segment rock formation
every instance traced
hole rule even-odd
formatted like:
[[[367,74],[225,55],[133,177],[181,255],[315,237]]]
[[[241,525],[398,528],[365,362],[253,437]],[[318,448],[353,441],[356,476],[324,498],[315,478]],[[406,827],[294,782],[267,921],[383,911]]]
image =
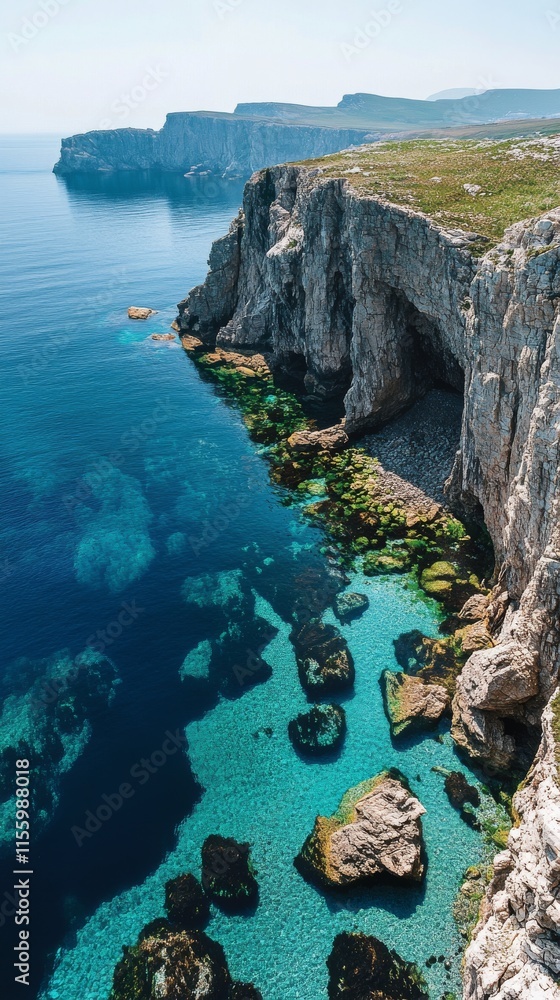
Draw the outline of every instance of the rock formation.
[[[543,739],[533,767],[526,781],[514,799],[514,807],[519,816],[519,824],[510,832],[507,848],[494,859],[494,877],[487,897],[482,904],[478,929],[466,954],[464,984],[464,1000],[517,1000],[521,998],[557,1000],[560,995],[560,905],[559,894],[560,872],[560,791],[559,782],[560,696],[556,695],[543,715]]]
[[[322,695],[352,687],[355,675],[354,663],[346,642],[336,627],[313,621],[301,628],[296,628],[291,637],[296,653],[299,674],[302,685],[309,693]]]
[[[466,753],[490,767],[505,770],[539,738],[542,710],[557,689],[560,660],[560,435],[560,209],[551,208],[542,217],[514,224],[483,257],[477,234],[445,228],[423,214],[356,191],[347,179],[323,178],[321,169],[295,166],[262,171],[247,184],[242,212],[211,253],[209,277],[180,304],[180,329],[208,344],[268,351],[274,364],[288,371],[304,369],[306,390],[321,399],[345,394],[345,433],[352,435],[377,426],[404,410],[436,381],[465,393],[461,443],[448,485],[449,502],[484,519],[494,546],[498,581],[490,599],[487,621],[493,647],[474,650],[464,667],[454,702],[453,738]],[[516,837],[529,846],[528,857],[511,851],[511,875],[521,886],[528,861],[548,856],[547,808],[552,809],[552,795],[539,807],[538,780],[544,780],[548,748],[545,738],[534,779],[523,794],[524,812]],[[472,996],[487,996],[485,958],[475,967],[471,956],[466,966]],[[532,941],[536,932],[530,917],[534,888],[519,913],[520,934]],[[540,976],[557,976],[548,947],[540,950]],[[520,978],[508,997],[536,995]],[[489,900],[500,894],[491,887]],[[549,727],[548,744],[555,742]]]
[[[296,719],[291,721],[288,728],[290,740],[301,753],[314,756],[332,753],[340,748],[344,740],[346,729],[346,716],[343,708],[335,704],[329,705],[316,705],[309,712],[298,715]]]
[[[361,934],[343,932],[335,938],[332,951],[327,961],[329,975],[328,1000],[427,1000],[428,994],[426,984],[416,965],[406,962],[395,952],[389,950],[379,939]]]
[[[254,171],[271,164],[316,157],[376,138],[369,128],[327,127],[258,119],[239,115],[179,112],[168,115],[161,131],[126,128],[89,132],[62,139],[60,158],[53,170],[60,175],[106,170],[152,170],[199,174],[216,173],[225,177],[247,177]]]
[[[420,882],[424,875],[421,817],[425,812],[424,808],[410,792],[401,775],[388,770],[350,790],[344,796],[336,813],[329,818],[319,816],[316,820],[314,830],[305,843],[295,863],[303,874],[327,886],[340,887],[370,879],[381,874]]]
[[[222,946],[199,931],[177,932],[166,926],[164,920],[147,926],[141,934],[136,946],[123,948],[123,957],[115,969],[110,1000],[200,1000],[262,1000],[260,992],[253,986],[233,982]]]
[[[190,872],[167,882],[165,888],[165,906],[170,922],[177,925],[182,929],[203,929],[209,920],[210,910],[209,900],[205,895],[199,882]]]
[[[202,847],[202,884],[210,899],[217,905],[227,912],[240,912],[255,905],[258,900],[258,886],[250,856],[250,845],[246,843],[238,843],[232,838],[227,838],[217,835],[211,835],[205,841]]]
[[[370,603],[369,599],[366,595],[350,592],[337,595],[334,604],[334,611],[337,617],[343,622],[349,622],[361,616],[368,608]]]
[[[392,735],[396,737],[435,726],[450,705],[450,698],[447,691],[443,686],[427,683],[422,679],[402,673],[395,673],[385,669],[381,679],[385,708],[390,722]]]

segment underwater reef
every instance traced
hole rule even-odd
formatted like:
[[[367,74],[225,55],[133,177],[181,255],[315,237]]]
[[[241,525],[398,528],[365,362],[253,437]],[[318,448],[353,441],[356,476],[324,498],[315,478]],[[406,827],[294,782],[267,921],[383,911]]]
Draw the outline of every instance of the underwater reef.
[[[0,749],[0,854],[5,854],[13,847],[16,806],[15,791],[15,762],[19,759],[29,760],[33,775],[30,799],[30,822],[35,835],[45,828],[53,817],[58,803],[62,778],[73,766],[85,748],[92,734],[91,717],[108,708],[113,700],[118,679],[115,666],[109,659],[88,647],[74,658],[66,650],[41,660],[19,659],[7,668],[5,679],[8,693],[4,701],[0,722],[2,741]]]

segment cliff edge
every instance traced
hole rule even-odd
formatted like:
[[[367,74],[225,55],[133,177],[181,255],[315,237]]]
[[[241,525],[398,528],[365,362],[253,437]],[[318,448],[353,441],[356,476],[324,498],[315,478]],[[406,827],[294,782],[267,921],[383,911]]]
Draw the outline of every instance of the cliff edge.
[[[246,187],[243,209],[227,235],[213,245],[208,278],[180,304],[180,328],[209,344],[266,350],[282,370],[304,372],[307,391],[323,399],[344,394],[345,428],[350,435],[381,424],[408,407],[435,382],[465,393],[461,443],[446,490],[454,503],[482,515],[492,538],[497,562],[496,585],[505,614],[496,647],[474,653],[463,668],[453,707],[453,737],[464,751],[487,767],[506,772],[541,735],[543,710],[556,696],[560,663],[560,223],[557,139],[547,146],[514,144],[498,151],[489,144],[475,144],[480,173],[497,162],[512,163],[512,178],[531,170],[550,177],[558,196],[549,209],[508,227],[498,241],[492,234],[513,209],[503,171],[492,217],[492,190],[469,175],[446,183],[459,151],[446,145],[428,152],[427,178],[419,175],[400,205],[375,158],[378,147],[310,165],[275,168],[255,175]],[[512,833],[507,858],[500,854],[478,935],[466,954],[465,997],[531,998],[559,996],[558,877],[560,862],[557,759],[560,749],[549,706],[545,713],[541,747],[529,781],[518,797],[519,825]],[[520,905],[514,911],[502,884],[506,875]],[[429,215],[417,207],[426,198],[440,198]],[[406,161],[399,159],[399,172],[406,176]],[[481,222],[469,232],[465,219]],[[539,207],[525,195],[524,205]]]

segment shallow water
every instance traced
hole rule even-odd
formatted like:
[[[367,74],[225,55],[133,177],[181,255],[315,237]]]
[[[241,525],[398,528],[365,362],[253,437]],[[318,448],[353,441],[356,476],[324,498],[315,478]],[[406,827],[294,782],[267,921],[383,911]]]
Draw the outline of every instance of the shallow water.
[[[326,958],[337,930],[356,927],[376,934],[409,960],[444,955],[455,962],[449,977],[441,963],[426,971],[434,997],[457,986],[459,941],[449,912],[462,872],[480,856],[480,839],[451,809],[432,765],[458,766],[448,736],[392,747],[378,680],[384,667],[395,667],[392,640],[415,627],[435,635],[439,611],[400,581],[353,580],[352,586],[369,594],[372,606],[363,618],[344,629],[357,665],[356,691],[345,699],[349,732],[341,755],[333,761],[305,763],[287,741],[287,722],[306,705],[288,638],[294,595],[329,582],[320,531],[304,522],[298,509],[284,506],[238,416],[198,374],[178,345],[152,342],[148,334],[167,331],[178,299],[204,277],[211,240],[224,232],[241,199],[241,187],[179,178],[103,177],[66,183],[49,173],[58,149],[54,139],[20,139],[0,142],[0,180],[6,248],[0,262],[2,333],[2,509],[0,513],[0,583],[6,626],[0,638],[2,663],[40,659],[68,648],[74,657],[92,642],[102,643],[120,678],[112,705],[96,707],[82,755],[60,780],[52,821],[33,846],[34,993],[44,975],[43,995],[51,1000],[105,1000],[122,944],[133,943],[143,924],[161,913],[165,879],[189,868],[198,873],[201,842],[212,831],[252,842],[261,902],[251,917],[213,916],[208,931],[223,943],[234,976],[257,983],[268,1000],[318,1000],[326,995]],[[330,814],[347,788],[391,765],[402,768],[427,810],[424,826],[430,864],[424,888],[382,887],[344,897],[324,895],[301,879],[292,863],[318,812]],[[167,735],[186,725],[189,749],[171,756],[100,829],[79,846],[71,830],[127,779],[138,761],[161,749]],[[228,655],[242,659],[260,646],[267,621],[278,631],[263,653],[273,675],[252,687],[233,682]],[[203,643],[220,638],[230,618],[237,627],[219,672],[209,673]],[[125,309],[133,304],[160,310],[147,324],[128,322]],[[114,627],[124,603],[137,609],[126,628]],[[1,865],[1,891],[10,884],[8,862]],[[1,678],[6,694],[12,691],[9,668]],[[199,679],[182,681],[179,673],[194,669]],[[9,960],[1,970],[9,986]],[[54,972],[49,958],[58,949]]]

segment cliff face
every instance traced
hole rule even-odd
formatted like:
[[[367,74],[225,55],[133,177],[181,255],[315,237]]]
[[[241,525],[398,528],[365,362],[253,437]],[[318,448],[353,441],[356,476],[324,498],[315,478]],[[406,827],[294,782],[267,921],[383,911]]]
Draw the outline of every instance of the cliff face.
[[[150,169],[186,173],[194,166],[200,171],[210,171],[226,176],[245,176],[270,164],[321,156],[370,139],[367,129],[316,127],[253,119],[224,114],[196,113],[175,113],[167,116],[166,122],[160,132],[130,128],[91,132],[62,139],[60,158],[54,169],[59,174],[103,170],[139,170]]]
[[[436,379],[465,392],[462,437],[448,489],[455,501],[483,513],[495,547],[500,594],[507,609],[496,647],[473,654],[462,672],[454,705],[453,738],[474,758],[503,770],[539,729],[543,710],[557,687],[560,664],[560,469],[560,209],[509,229],[500,245],[481,258],[475,257],[476,235],[442,229],[424,215],[355,192],[345,180],[323,179],[319,169],[288,167],[261,172],[247,185],[243,212],[212,250],[209,278],[180,305],[181,328],[212,344],[266,348],[281,368],[305,368],[307,390],[323,397],[345,392],[346,429],[353,433],[388,420],[417,398]],[[552,791],[558,797],[554,735],[549,724],[530,783],[519,797],[520,826],[512,835],[508,871],[525,903],[516,910],[517,945],[508,945],[510,929],[495,884],[487,905],[498,909],[468,953],[466,971],[467,997],[539,997],[545,983],[556,997],[558,966],[548,924],[538,923],[542,905],[526,869],[534,872],[543,901],[559,890],[548,836],[554,822]],[[484,951],[485,935],[495,934],[504,942],[500,955]]]

